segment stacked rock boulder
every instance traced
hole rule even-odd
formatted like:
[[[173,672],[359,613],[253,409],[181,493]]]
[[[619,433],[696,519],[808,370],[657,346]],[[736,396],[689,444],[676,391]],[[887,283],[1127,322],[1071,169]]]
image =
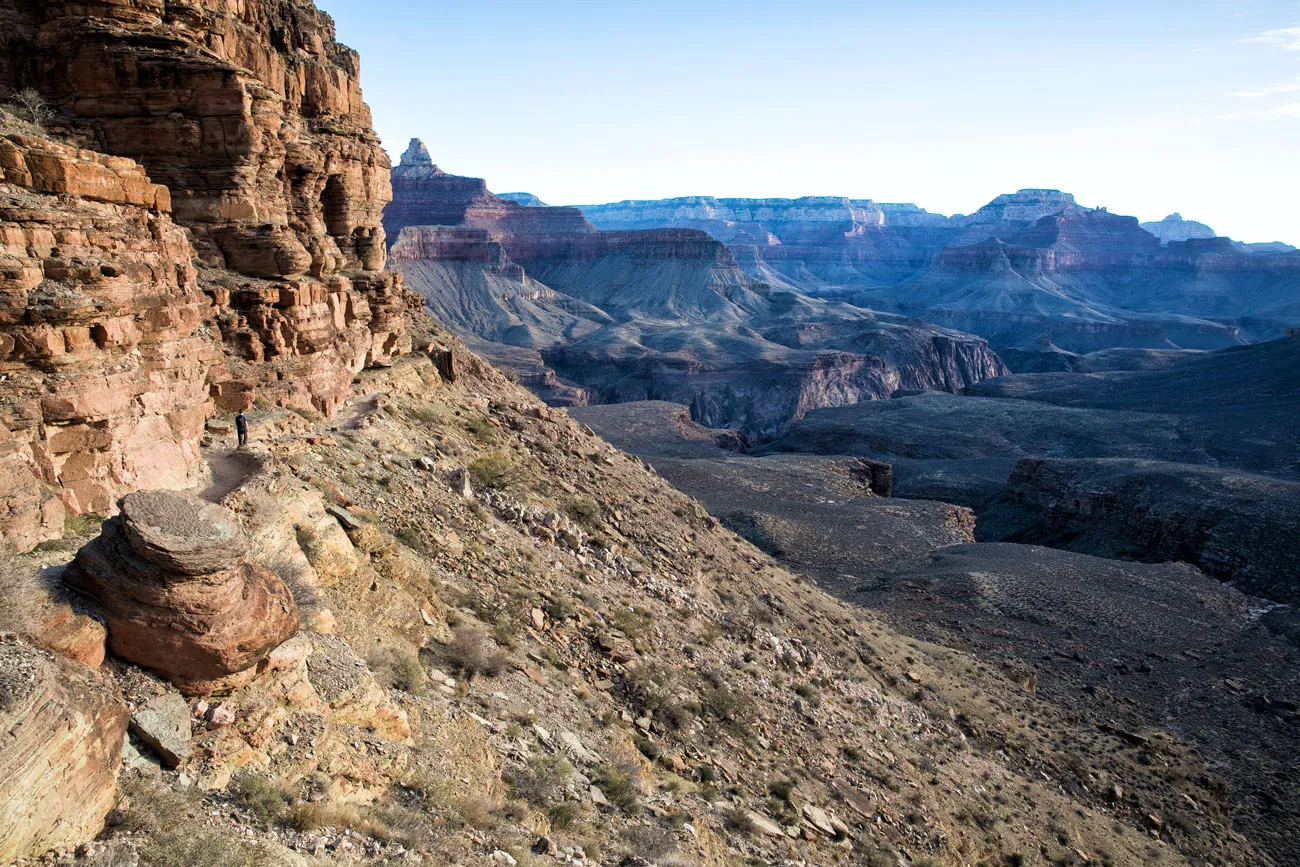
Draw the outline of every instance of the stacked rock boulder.
[[[298,631],[298,611],[290,590],[276,574],[252,562],[248,557],[249,539],[235,515],[225,508],[179,492],[150,491],[133,493],[119,500],[120,514],[105,522],[101,535],[80,550],[65,580],[98,603],[107,622],[109,650],[116,656],[155,670],[189,695],[206,694],[235,688],[250,680],[269,652]]]

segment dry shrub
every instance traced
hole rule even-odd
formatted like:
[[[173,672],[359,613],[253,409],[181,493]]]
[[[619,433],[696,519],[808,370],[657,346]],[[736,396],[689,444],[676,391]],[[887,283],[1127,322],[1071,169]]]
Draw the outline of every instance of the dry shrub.
[[[596,771],[593,782],[613,805],[626,812],[634,812],[639,805],[639,791],[636,779],[637,769],[629,764],[620,763],[603,766]]]
[[[512,775],[509,781],[513,794],[540,808],[547,809],[557,806],[564,800],[566,788],[573,774],[573,766],[564,758],[557,756],[536,756],[530,760],[526,768]]]
[[[0,547],[0,632],[24,633],[34,627],[37,613],[44,597],[39,576],[30,568],[21,563],[11,550]]]
[[[377,647],[367,656],[367,664],[378,683],[386,688],[394,688],[412,695],[424,695],[427,691],[427,676],[417,656],[401,648]]]
[[[442,650],[442,657],[450,668],[468,681],[479,675],[498,676],[506,667],[506,657],[501,651],[489,646],[484,635],[472,626],[464,625],[455,629],[451,640]]]
[[[190,792],[178,792],[152,779],[129,774],[121,783],[125,805],[109,816],[109,826],[114,830],[131,832],[138,845],[139,867],[269,867],[276,862],[268,851],[239,840],[233,829],[203,824],[197,795]]]
[[[508,451],[500,450],[476,459],[467,468],[474,488],[488,490],[507,490],[520,487],[525,479],[525,475]]]

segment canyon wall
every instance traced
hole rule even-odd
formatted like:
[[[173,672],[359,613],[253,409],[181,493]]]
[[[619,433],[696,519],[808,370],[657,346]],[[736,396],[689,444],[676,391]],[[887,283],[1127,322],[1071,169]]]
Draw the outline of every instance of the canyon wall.
[[[602,229],[698,227],[729,246],[746,272],[775,286],[870,308],[897,311],[985,337],[997,348],[1029,352],[1067,350],[1081,353],[1114,346],[1207,349],[1277,338],[1300,321],[1295,290],[1300,254],[1285,245],[1247,245],[1216,237],[1208,227],[1173,215],[1157,223],[1139,224],[1136,219],[1080,206],[1070,194],[1048,189],[1027,189],[998,197],[972,214],[947,217],[909,205],[830,197],[791,199],[719,199],[699,197],[580,206],[591,223]]]
[[[203,478],[197,446],[205,418],[207,370],[221,353],[200,327],[212,307],[199,288],[186,233],[171,220],[168,189],[151,182],[137,163],[39,139],[12,135],[0,138],[0,303],[0,370],[4,374],[0,389],[0,535],[23,548],[60,535],[66,512],[109,512],[119,493],[143,487],[187,487]]]
[[[812,299],[755,277],[728,246],[703,229],[731,216],[746,221],[736,232],[762,218],[809,226],[800,231],[810,247],[854,224],[863,227],[860,248],[850,254],[865,262],[887,209],[846,200],[808,199],[783,210],[759,200],[733,201],[724,208],[714,200],[692,200],[678,209],[692,215],[691,225],[603,230],[590,225],[578,209],[526,204],[492,194],[483,180],[449,175],[437,167],[420,141],[414,140],[393,172],[394,202],[385,215],[393,267],[402,270],[441,320],[548,400],[558,403],[618,402],[656,398],[689,405],[697,421],[771,437],[811,409],[886,397],[900,388],[934,388],[953,391],[1007,370],[982,340],[897,316]],[[923,211],[889,205],[898,216],[928,230]]]
[[[56,127],[82,146],[138,160],[154,181],[171,189],[175,219],[191,231],[197,256],[205,266],[231,271],[203,283],[218,306],[220,331],[232,348],[240,378],[255,379],[275,401],[330,411],[345,394],[353,372],[405,350],[406,295],[384,268],[385,246],[380,214],[391,197],[388,160],[376,136],[358,85],[358,55],[335,41],[332,20],[305,0],[262,0],[235,4],[212,0],[124,0],[110,3],[12,2],[0,6],[0,22],[10,34],[8,54],[0,67],[0,87],[35,87],[61,111]]]
[[[109,512],[122,494],[145,487],[188,488],[206,476],[197,446],[207,414],[247,407],[257,394],[279,404],[330,412],[348,395],[353,375],[409,349],[406,321],[413,297],[388,270],[381,213],[391,196],[388,164],[360,95],[356,53],[335,42],[332,21],[304,0],[56,2],[0,2],[6,50],[0,53],[0,93],[35,88],[53,107],[47,131],[0,113],[0,316],[4,316],[0,425],[0,535],[23,548],[59,535],[66,513]]]

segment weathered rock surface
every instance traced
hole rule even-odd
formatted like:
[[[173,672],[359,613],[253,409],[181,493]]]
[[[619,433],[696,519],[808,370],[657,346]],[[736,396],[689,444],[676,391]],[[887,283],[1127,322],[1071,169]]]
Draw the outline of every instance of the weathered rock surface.
[[[129,730],[152,749],[170,767],[177,767],[191,755],[192,749],[189,742],[191,735],[191,712],[188,704],[177,692],[167,692],[150,699],[132,711],[129,724]]]
[[[8,35],[0,67],[0,90],[35,88],[56,107],[55,131],[91,151],[11,134],[0,145],[0,305],[6,333],[0,344],[0,363],[9,377],[0,424],[0,534],[24,549],[59,534],[64,512],[109,511],[121,493],[148,487],[183,488],[201,481],[196,447],[210,396],[224,412],[246,408],[258,394],[280,404],[330,413],[347,396],[353,375],[410,349],[405,317],[417,300],[386,270],[381,211],[390,198],[389,166],[360,95],[356,54],[334,41],[332,21],[305,0],[262,0],[236,4],[126,0],[88,7],[74,2],[0,4],[0,30]]]
[[[115,655],[157,671],[187,693],[198,694],[232,687],[248,680],[266,654],[298,630],[298,612],[291,593],[276,574],[247,560],[248,538],[230,510],[183,494],[152,491],[130,494],[120,501],[121,514],[105,522],[102,534],[79,552],[65,579],[98,602],[107,620],[109,648]]]
[[[151,182],[137,163],[35,138],[11,135],[0,139],[0,318],[0,367],[5,379],[0,407],[0,534],[23,549],[60,534],[65,513],[108,512],[120,494],[143,487],[187,487],[203,477],[198,448],[207,397],[204,377],[217,348],[198,331],[211,305],[199,289],[185,232],[169,218],[169,190]]]
[[[102,828],[105,816],[113,804],[128,714],[120,696],[98,679],[90,669],[22,644],[0,644],[0,862],[36,856],[53,847],[75,845],[93,838]]]

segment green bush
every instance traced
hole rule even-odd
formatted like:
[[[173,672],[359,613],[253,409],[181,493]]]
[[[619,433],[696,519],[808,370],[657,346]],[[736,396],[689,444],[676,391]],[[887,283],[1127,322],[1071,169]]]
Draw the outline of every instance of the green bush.
[[[625,812],[635,811],[639,804],[639,794],[635,780],[635,769],[625,765],[604,765],[596,771],[593,782],[611,803]]]
[[[517,487],[522,483],[523,474],[509,453],[502,450],[478,458],[471,463],[468,468],[472,484],[477,488],[487,490],[504,490]]]

